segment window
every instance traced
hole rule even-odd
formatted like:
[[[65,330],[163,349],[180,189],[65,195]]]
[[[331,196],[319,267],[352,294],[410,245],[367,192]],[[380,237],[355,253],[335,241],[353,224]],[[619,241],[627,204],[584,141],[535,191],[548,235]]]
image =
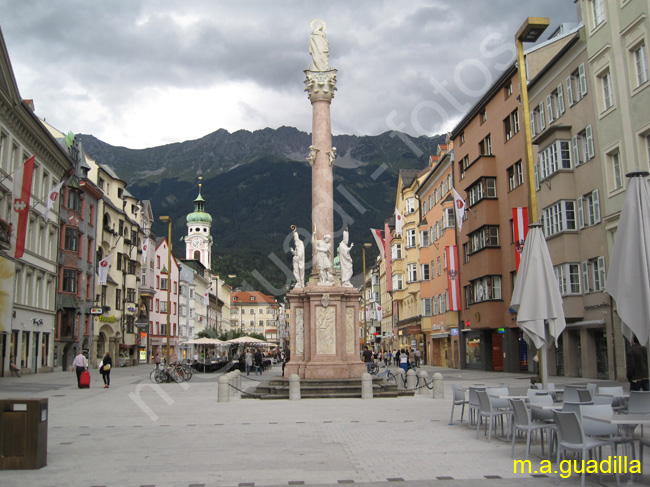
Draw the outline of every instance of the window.
[[[167,313],[167,300],[163,300],[161,301],[160,302],[160,313]]]
[[[635,70],[637,87],[642,85],[648,81],[648,67],[646,50],[645,43],[641,43],[633,52]]]
[[[420,246],[423,247],[428,247],[430,244],[430,234],[429,230],[423,230],[425,231],[420,231]]]
[[[406,282],[416,282],[417,280],[417,264],[413,263],[409,263],[407,267],[408,277],[408,281]]]
[[[409,229],[411,230],[407,230],[406,234],[407,238],[406,248],[412,248],[416,246],[416,233],[415,229]]]
[[[464,179],[466,170],[469,166],[470,165],[469,160],[469,156],[467,155],[463,157],[459,163],[460,167],[460,179]]]
[[[562,200],[543,210],[544,226],[544,231],[547,238],[562,232],[576,229],[575,212],[575,201],[571,200]]]
[[[437,275],[440,276],[441,274],[441,258],[439,257],[437,257]]]
[[[567,100],[570,106],[572,106],[580,101],[587,93],[587,86],[586,71],[583,63],[567,78],[566,82]]]
[[[593,226],[601,221],[600,207],[598,190],[595,190],[579,198],[578,197],[577,206],[579,228],[582,228],[586,226]]]
[[[403,279],[402,274],[397,274],[392,276],[392,281],[394,291],[395,290],[403,290]]]
[[[469,239],[469,250],[470,254],[488,247],[499,247],[499,232],[498,226],[486,226],[468,235]]]
[[[481,111],[480,118],[481,124],[487,121],[487,113],[485,108]]]
[[[541,102],[535,110],[534,108],[533,114],[535,115],[536,123],[538,130],[538,134],[545,130],[546,126],[546,119],[544,102]]]
[[[161,277],[160,282],[160,289],[163,290],[167,290],[168,288],[168,283],[169,281],[167,277]]]
[[[542,181],[556,172],[561,169],[571,169],[571,146],[569,141],[561,140],[557,140],[543,150],[539,154],[540,175]]]
[[[397,260],[402,259],[402,248],[401,244],[397,243],[391,246],[391,256],[392,260]]]
[[[611,183],[612,191],[622,188],[623,184],[623,177],[620,156],[620,152],[617,150],[607,155],[608,160],[608,164],[611,176]]]
[[[118,289],[120,288],[116,289],[116,295],[115,306],[116,310],[121,310],[122,308],[122,289]]]
[[[523,175],[522,162],[518,161],[509,168],[507,169],[509,184],[509,189],[512,190],[519,186],[523,184]]]
[[[489,133],[479,144],[479,151],[480,155],[492,155],[491,148],[491,137]]]
[[[422,301],[422,316],[432,316],[432,299],[430,298],[423,298]]]
[[[406,202],[405,214],[409,214],[415,212],[415,198],[407,198],[405,204]]]
[[[606,111],[614,105],[614,96],[612,84],[612,78],[608,69],[606,72],[599,76],[600,81],[602,88],[602,112]]]
[[[576,263],[569,263],[556,266],[554,266],[554,270],[560,292],[562,296],[582,293],[581,292],[580,273],[580,265]]]
[[[64,250],[78,252],[79,246],[79,234],[76,228],[70,227],[66,227],[65,229]]]
[[[547,104],[547,108],[549,115],[549,121],[551,122],[559,118],[563,115],[565,111],[565,107],[563,89],[563,85],[561,84],[547,96],[546,100]]]
[[[505,98],[507,98],[512,95],[513,90],[512,86],[512,82],[509,82],[508,85],[505,86],[504,89]]]
[[[606,277],[605,262],[605,258],[601,256],[600,257],[590,260],[589,263],[592,269],[592,273],[591,275],[593,284],[593,288],[592,290],[596,292],[605,290]]]
[[[517,133],[519,132],[519,118],[518,111],[516,108],[504,121],[505,135],[506,141],[513,137]]]
[[[476,183],[467,190],[469,197],[469,206],[476,204],[483,199],[488,198],[496,198],[496,178],[483,178]]]
[[[455,211],[453,207],[449,207],[451,208],[447,208],[443,209],[443,228],[453,228],[455,225]]]
[[[595,156],[593,133],[592,126],[588,125],[584,130],[572,137],[573,163],[576,166],[586,162]]]
[[[494,276],[488,276],[471,281],[469,285],[465,287],[466,303],[468,306],[473,304],[491,300],[501,300],[501,276]]]
[[[63,269],[62,292],[68,293],[72,293],[76,294],[78,289],[77,284],[78,284],[77,277],[77,271],[73,269]]]
[[[429,280],[430,278],[430,268],[429,264],[421,264],[421,276],[422,280]]]
[[[604,4],[604,0],[591,0],[592,13],[593,23],[594,28],[601,24],[605,19]]]
[[[80,193],[78,190],[68,187],[67,190],[67,203],[66,208],[79,212],[81,209],[81,198]]]

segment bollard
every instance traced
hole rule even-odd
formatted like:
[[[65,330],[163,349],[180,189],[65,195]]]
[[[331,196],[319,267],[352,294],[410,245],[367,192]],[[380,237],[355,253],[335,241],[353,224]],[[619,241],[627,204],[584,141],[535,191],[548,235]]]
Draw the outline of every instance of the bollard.
[[[426,371],[422,370],[417,373],[419,380],[418,382],[419,392],[420,395],[427,395],[429,390],[427,385],[428,381],[428,374]]]
[[[293,401],[301,399],[300,382],[300,377],[296,374],[292,374],[289,379],[289,400]]]
[[[372,376],[367,372],[362,374],[361,395],[361,399],[373,399],[373,391]]]
[[[234,398],[235,393],[235,389],[232,387],[230,387],[234,385],[234,375],[232,371],[226,374],[227,379],[228,377],[229,389],[229,396],[231,399]]]
[[[218,378],[218,402],[229,402],[230,396],[230,392],[229,381],[227,375],[223,375]]]
[[[239,399],[241,399],[242,393],[241,394],[242,386],[242,380],[241,375],[242,375],[240,370],[236,370],[234,371],[233,372],[234,379],[233,381],[236,388],[235,390],[234,388],[234,398]]]
[[[411,369],[409,369],[406,374],[407,380],[407,389],[410,390],[414,390],[416,387],[416,374],[415,370]]]
[[[402,391],[405,390],[404,376],[405,372],[402,368],[400,368],[395,371],[396,380],[397,380],[398,391]]]
[[[443,377],[441,373],[437,372],[433,374],[432,382],[433,380],[433,399],[444,399],[444,384]]]

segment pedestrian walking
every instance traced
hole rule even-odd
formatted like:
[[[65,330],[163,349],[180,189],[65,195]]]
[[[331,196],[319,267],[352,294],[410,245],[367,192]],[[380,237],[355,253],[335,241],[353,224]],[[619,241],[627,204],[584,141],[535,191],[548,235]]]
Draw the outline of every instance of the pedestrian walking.
[[[627,377],[630,384],[630,390],[633,391],[650,391],[650,390],[647,355],[646,347],[641,346],[636,336],[634,336],[632,345],[627,352]]]
[[[13,374],[17,377],[21,377],[23,375],[22,374],[19,367],[18,368],[15,362],[15,357],[12,355],[10,355],[10,369]]]
[[[106,352],[105,356],[103,357],[101,371],[102,376],[104,383],[104,388],[110,388],[110,374],[112,366],[112,359],[109,352]]]
[[[253,365],[253,357],[251,352],[250,349],[247,349],[245,355],[245,357],[246,375],[250,375],[250,371]]]
[[[418,367],[420,366],[421,358],[421,351],[418,349],[416,349],[415,353],[415,357],[416,367]]]
[[[285,368],[286,363],[290,361],[290,350],[288,347],[283,353],[282,373],[282,374],[284,378],[284,374]]]
[[[403,349],[402,348],[399,352],[399,361],[400,367],[404,370],[405,374],[408,370],[408,364],[409,354]]]
[[[399,366],[400,362],[400,358],[401,352],[400,350],[397,350],[394,356],[394,362],[395,366]]]
[[[83,354],[81,350],[73,361],[72,366],[75,367],[76,373],[77,378],[78,388],[82,388],[81,383],[81,374],[86,371],[88,366],[86,357]]]
[[[389,363],[392,364],[393,358],[393,356],[392,351],[389,351],[387,355],[386,357],[385,355],[385,366],[388,367]]]
[[[414,369],[417,367],[416,359],[416,355],[415,350],[411,349],[410,353],[408,354],[409,358],[410,367]]]
[[[156,355],[154,360],[156,365],[156,370],[159,370],[161,362],[161,356],[159,351]]]
[[[260,373],[258,374],[262,375],[263,357],[262,353],[260,349],[259,349],[255,352],[254,356],[255,368],[255,374]]]
[[[364,348],[362,356],[363,362],[365,363],[367,370],[368,373],[371,373],[372,367],[373,356],[369,349],[367,345]]]

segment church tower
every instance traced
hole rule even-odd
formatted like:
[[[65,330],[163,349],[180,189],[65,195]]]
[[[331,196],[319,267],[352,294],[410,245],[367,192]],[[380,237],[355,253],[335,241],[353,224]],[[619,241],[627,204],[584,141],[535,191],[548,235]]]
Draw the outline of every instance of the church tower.
[[[206,268],[211,270],[211,248],[213,240],[210,232],[212,221],[211,215],[205,212],[205,201],[201,195],[201,190],[202,184],[199,182],[199,193],[197,197],[194,201],[194,211],[186,216],[187,232],[187,236],[184,237],[186,250],[186,259],[195,260],[199,260]],[[199,176],[199,181],[203,178]]]

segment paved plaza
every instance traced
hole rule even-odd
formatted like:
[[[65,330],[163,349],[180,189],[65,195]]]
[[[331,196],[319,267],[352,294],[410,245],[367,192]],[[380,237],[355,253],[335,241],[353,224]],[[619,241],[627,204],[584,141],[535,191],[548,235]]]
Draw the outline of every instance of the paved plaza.
[[[0,379],[0,398],[49,398],[49,426],[47,466],[39,470],[0,471],[0,487],[180,486],[263,486],[360,484],[366,486],[411,487],[434,485],[451,486],[554,485],[554,476],[514,473],[509,440],[475,438],[475,429],[459,424],[449,425],[452,382],[468,385],[476,382],[505,383],[522,392],[529,384],[529,376],[499,373],[436,368],[445,378],[445,399],[433,399],[431,392],[393,399],[324,399],[265,401],[254,399],[236,399],[229,402],[217,402],[218,374],[195,375],[190,383],[153,385],[149,380],[150,366],[115,368],[111,375],[111,389],[104,389],[98,371],[92,371],[91,389],[78,389],[72,371]],[[542,460],[539,443],[530,448],[533,468]],[[523,459],[526,443],[518,442],[514,458]],[[262,380],[281,374],[279,365],[263,374]],[[560,485],[579,485],[579,477],[560,480]],[[556,383],[582,382],[586,379],[552,378]],[[614,476],[604,476],[605,485],[616,485]],[[596,485],[598,477],[587,477],[587,485]],[[251,388],[255,382],[243,379],[243,388]],[[431,377],[434,368],[425,367]],[[650,467],[646,454],[646,469]]]

